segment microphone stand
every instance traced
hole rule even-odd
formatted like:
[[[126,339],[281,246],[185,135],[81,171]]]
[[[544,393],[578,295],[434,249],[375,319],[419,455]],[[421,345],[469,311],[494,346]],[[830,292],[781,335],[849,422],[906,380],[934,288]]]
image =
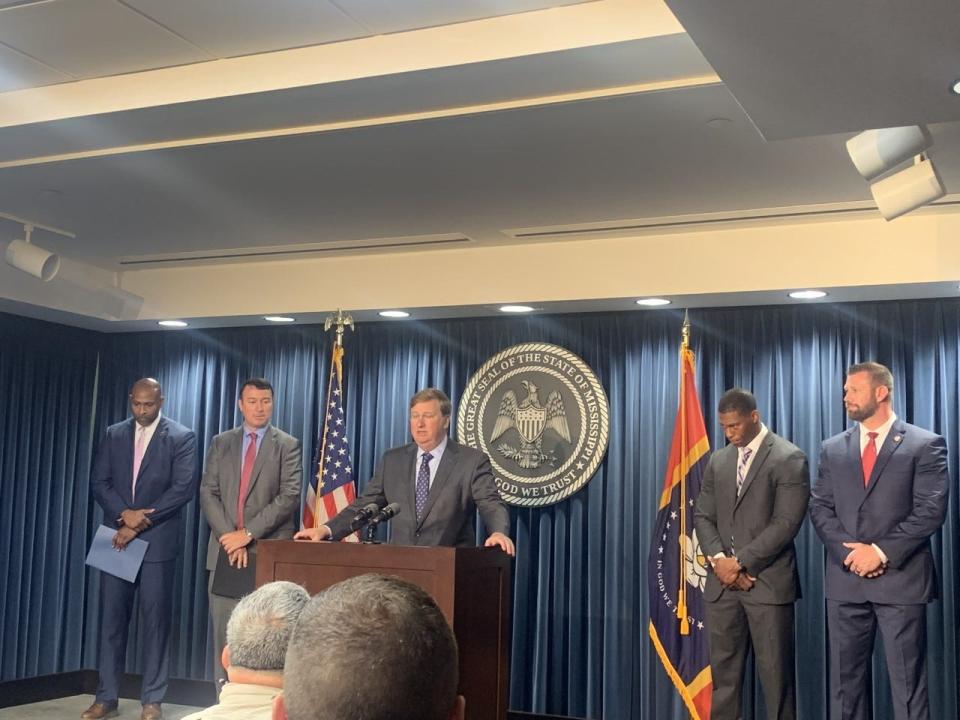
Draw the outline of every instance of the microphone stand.
[[[376,530],[379,525],[379,520],[375,518],[369,522],[363,530],[361,542],[364,544],[382,544],[379,540],[375,539]]]

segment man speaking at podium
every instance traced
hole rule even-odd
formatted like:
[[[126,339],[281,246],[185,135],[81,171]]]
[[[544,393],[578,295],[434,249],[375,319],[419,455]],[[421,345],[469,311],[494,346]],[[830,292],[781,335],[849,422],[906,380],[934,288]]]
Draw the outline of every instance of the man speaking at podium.
[[[373,502],[381,508],[394,503],[400,508],[392,522],[390,543],[399,545],[430,546],[475,546],[475,511],[478,510],[489,532],[484,546],[497,546],[512,557],[516,551],[508,535],[510,522],[507,509],[498,492],[488,458],[484,453],[450,440],[448,436],[452,405],[445,393],[435,388],[427,388],[415,394],[410,401],[410,429],[414,442],[386,452],[362,494],[327,524],[302,530],[293,537],[303,540],[340,540],[352,533],[351,524],[360,510]]]

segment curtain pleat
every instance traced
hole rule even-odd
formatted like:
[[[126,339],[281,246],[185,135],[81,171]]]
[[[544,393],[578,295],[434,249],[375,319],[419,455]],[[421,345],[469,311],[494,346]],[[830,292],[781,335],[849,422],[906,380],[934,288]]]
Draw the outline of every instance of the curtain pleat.
[[[489,356],[517,342],[554,342],[581,356],[597,373],[610,401],[610,437],[606,458],[589,484],[567,501],[543,508],[511,508],[518,557],[514,564],[511,708],[590,718],[677,720],[686,716],[647,639],[646,559],[677,403],[681,312],[667,310],[580,315],[362,324],[345,336],[345,388],[350,444],[361,489],[385,448],[407,442],[407,401],[414,390],[427,385],[441,386],[457,401],[471,375]],[[318,326],[105,335],[0,315],[0,581],[5,585],[0,601],[0,680],[97,665],[99,583],[82,562],[99,513],[89,494],[89,462],[106,426],[127,416],[127,389],[140,376],[155,376],[164,387],[164,413],[196,430],[202,457],[212,436],[240,422],[235,403],[240,382],[249,375],[266,376],[276,387],[274,423],[303,440],[305,478],[311,472],[329,364],[330,340]],[[765,424],[806,450],[815,477],[821,440],[848,427],[842,404],[843,369],[856,360],[875,359],[890,365],[896,380],[893,406],[900,417],[946,435],[952,479],[958,478],[960,300],[926,300],[861,304],[691,310],[700,395],[712,448],[724,443],[713,412],[721,393],[737,384],[755,393]],[[207,526],[195,500],[184,509],[175,594],[171,666],[174,677],[209,678],[211,665],[204,560]],[[803,598],[796,605],[800,717],[815,720],[827,717],[827,645],[823,591],[824,551],[809,523],[804,523],[797,540]],[[958,716],[957,650],[960,620],[955,584],[960,552],[957,497],[952,493],[946,525],[933,541],[943,598],[928,607],[932,717]],[[889,687],[882,660],[875,658],[875,718],[890,719]],[[760,685],[749,678],[746,718],[764,717]],[[139,628],[131,632],[127,669],[138,672]]]

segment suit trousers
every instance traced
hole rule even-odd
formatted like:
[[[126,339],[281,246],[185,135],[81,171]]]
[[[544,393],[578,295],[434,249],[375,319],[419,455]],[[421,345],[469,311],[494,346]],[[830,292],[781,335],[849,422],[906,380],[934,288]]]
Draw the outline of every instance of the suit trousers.
[[[926,604],[897,605],[870,603],[850,603],[827,599],[827,612],[830,652],[831,720],[870,720],[870,671],[876,631],[880,627],[890,682],[894,720],[930,720],[926,659]]]
[[[212,626],[214,647],[213,672],[218,696],[223,685],[227,680],[226,671],[222,664],[221,659],[222,650],[226,644],[227,625],[231,615],[239,600],[219,595],[212,592],[212,587],[214,571],[208,571],[208,597]]]
[[[796,720],[795,640],[794,635],[794,604],[762,604],[748,601],[749,592],[727,590],[716,601],[705,603],[709,632],[709,646],[713,689],[711,713],[711,720],[739,720],[742,716],[742,690],[748,652],[752,648],[764,695],[768,719],[773,720]]]
[[[96,695],[97,702],[114,703],[118,698],[120,680],[124,670],[128,633],[135,593],[139,588],[139,614],[142,622],[143,672],[141,699],[143,703],[162,703],[167,688],[169,673],[169,651],[175,560],[160,562],[144,562],[135,582],[131,583],[106,573],[101,573],[101,599],[102,611],[99,671],[100,679]]]

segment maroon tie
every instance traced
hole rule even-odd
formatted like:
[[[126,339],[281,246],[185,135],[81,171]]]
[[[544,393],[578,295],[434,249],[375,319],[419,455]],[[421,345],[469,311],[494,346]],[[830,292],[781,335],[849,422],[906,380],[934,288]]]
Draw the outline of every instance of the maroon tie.
[[[864,487],[868,486],[870,477],[876,462],[877,456],[876,439],[878,436],[878,432],[868,432],[867,434],[869,439],[862,453],[862,466]]]
[[[257,452],[257,437],[256,433],[248,433],[249,442],[244,457],[242,466],[237,511],[237,529],[244,528],[244,507],[254,464]]]

